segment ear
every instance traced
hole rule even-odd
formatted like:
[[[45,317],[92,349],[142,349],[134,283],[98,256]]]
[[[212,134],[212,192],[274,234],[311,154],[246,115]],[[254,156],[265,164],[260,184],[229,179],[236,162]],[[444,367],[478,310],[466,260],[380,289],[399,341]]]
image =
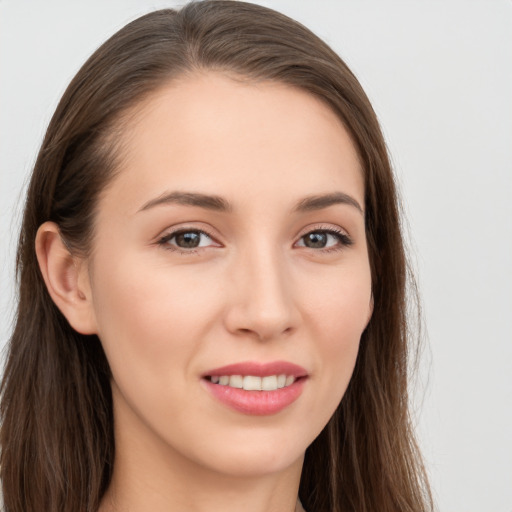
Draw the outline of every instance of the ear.
[[[96,334],[96,326],[87,266],[84,260],[73,256],[64,243],[57,224],[50,222],[46,222],[39,227],[36,237],[35,246],[38,263],[48,291],[53,301],[75,330],[83,334]]]

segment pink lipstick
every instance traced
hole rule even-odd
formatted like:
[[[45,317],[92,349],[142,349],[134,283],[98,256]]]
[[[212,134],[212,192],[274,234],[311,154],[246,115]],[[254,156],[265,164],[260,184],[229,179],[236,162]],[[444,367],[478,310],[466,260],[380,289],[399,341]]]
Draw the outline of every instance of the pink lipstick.
[[[242,362],[213,369],[202,374],[202,381],[209,392],[218,400],[229,407],[239,412],[252,415],[269,415],[278,413],[297,400],[302,392],[308,374],[304,368],[292,363],[284,361],[275,361],[270,363]]]

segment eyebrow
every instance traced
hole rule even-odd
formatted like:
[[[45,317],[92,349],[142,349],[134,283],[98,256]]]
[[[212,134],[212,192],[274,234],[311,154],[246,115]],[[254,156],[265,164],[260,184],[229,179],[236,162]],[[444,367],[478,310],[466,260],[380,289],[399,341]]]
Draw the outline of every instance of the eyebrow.
[[[171,192],[169,193],[165,193],[145,203],[138,211],[144,211],[160,205],[175,204],[190,206],[194,206],[210,210],[222,212],[227,212],[232,210],[230,203],[220,196],[188,192]]]
[[[304,198],[298,202],[294,210],[298,212],[303,212],[319,210],[338,204],[343,204],[352,206],[358,210],[363,216],[364,214],[363,209],[357,200],[351,196],[342,192],[336,192],[322,195],[315,195]]]
[[[157,206],[172,204],[176,204],[188,206],[193,206],[220,212],[229,212],[233,210],[232,205],[225,199],[219,196],[192,192],[180,192],[176,191],[163,194],[145,203],[138,211],[139,212],[148,210]],[[360,213],[364,215],[364,211],[358,201],[348,194],[341,192],[336,192],[327,194],[311,196],[301,199],[292,210],[296,212],[306,212],[324,209],[337,204],[343,204],[351,206],[357,209]]]

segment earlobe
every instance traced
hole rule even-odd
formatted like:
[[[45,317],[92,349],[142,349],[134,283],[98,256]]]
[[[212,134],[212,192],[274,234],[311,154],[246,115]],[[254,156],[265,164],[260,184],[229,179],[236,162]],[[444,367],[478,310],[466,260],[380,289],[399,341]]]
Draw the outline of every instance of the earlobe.
[[[35,243],[36,253],[40,269],[50,296],[56,305],[74,329],[83,334],[96,334],[96,326],[90,288],[85,274],[87,271],[83,260],[73,256],[63,241],[57,224],[50,222],[46,222],[39,227]]]

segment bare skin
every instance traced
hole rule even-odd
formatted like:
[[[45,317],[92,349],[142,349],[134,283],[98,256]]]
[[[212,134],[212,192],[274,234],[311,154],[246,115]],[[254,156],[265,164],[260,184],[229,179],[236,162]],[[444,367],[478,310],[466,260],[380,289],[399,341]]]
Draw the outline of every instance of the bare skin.
[[[362,333],[372,313],[371,280],[364,225],[364,183],[356,151],[342,123],[329,108],[305,92],[275,83],[250,83],[207,72],[173,82],[139,105],[124,127],[122,170],[100,196],[92,256],[84,261],[70,255],[60,240],[57,226],[48,222],[39,230],[37,248],[40,265],[52,297],[76,331],[99,335],[112,370],[116,451],[113,479],[101,505],[100,512],[207,512],[294,512],[305,451],[329,420],[344,394],[353,370]],[[213,368],[246,361],[258,362],[287,361],[307,370],[300,397],[275,414],[254,414],[235,410],[212,395],[204,376]]]

